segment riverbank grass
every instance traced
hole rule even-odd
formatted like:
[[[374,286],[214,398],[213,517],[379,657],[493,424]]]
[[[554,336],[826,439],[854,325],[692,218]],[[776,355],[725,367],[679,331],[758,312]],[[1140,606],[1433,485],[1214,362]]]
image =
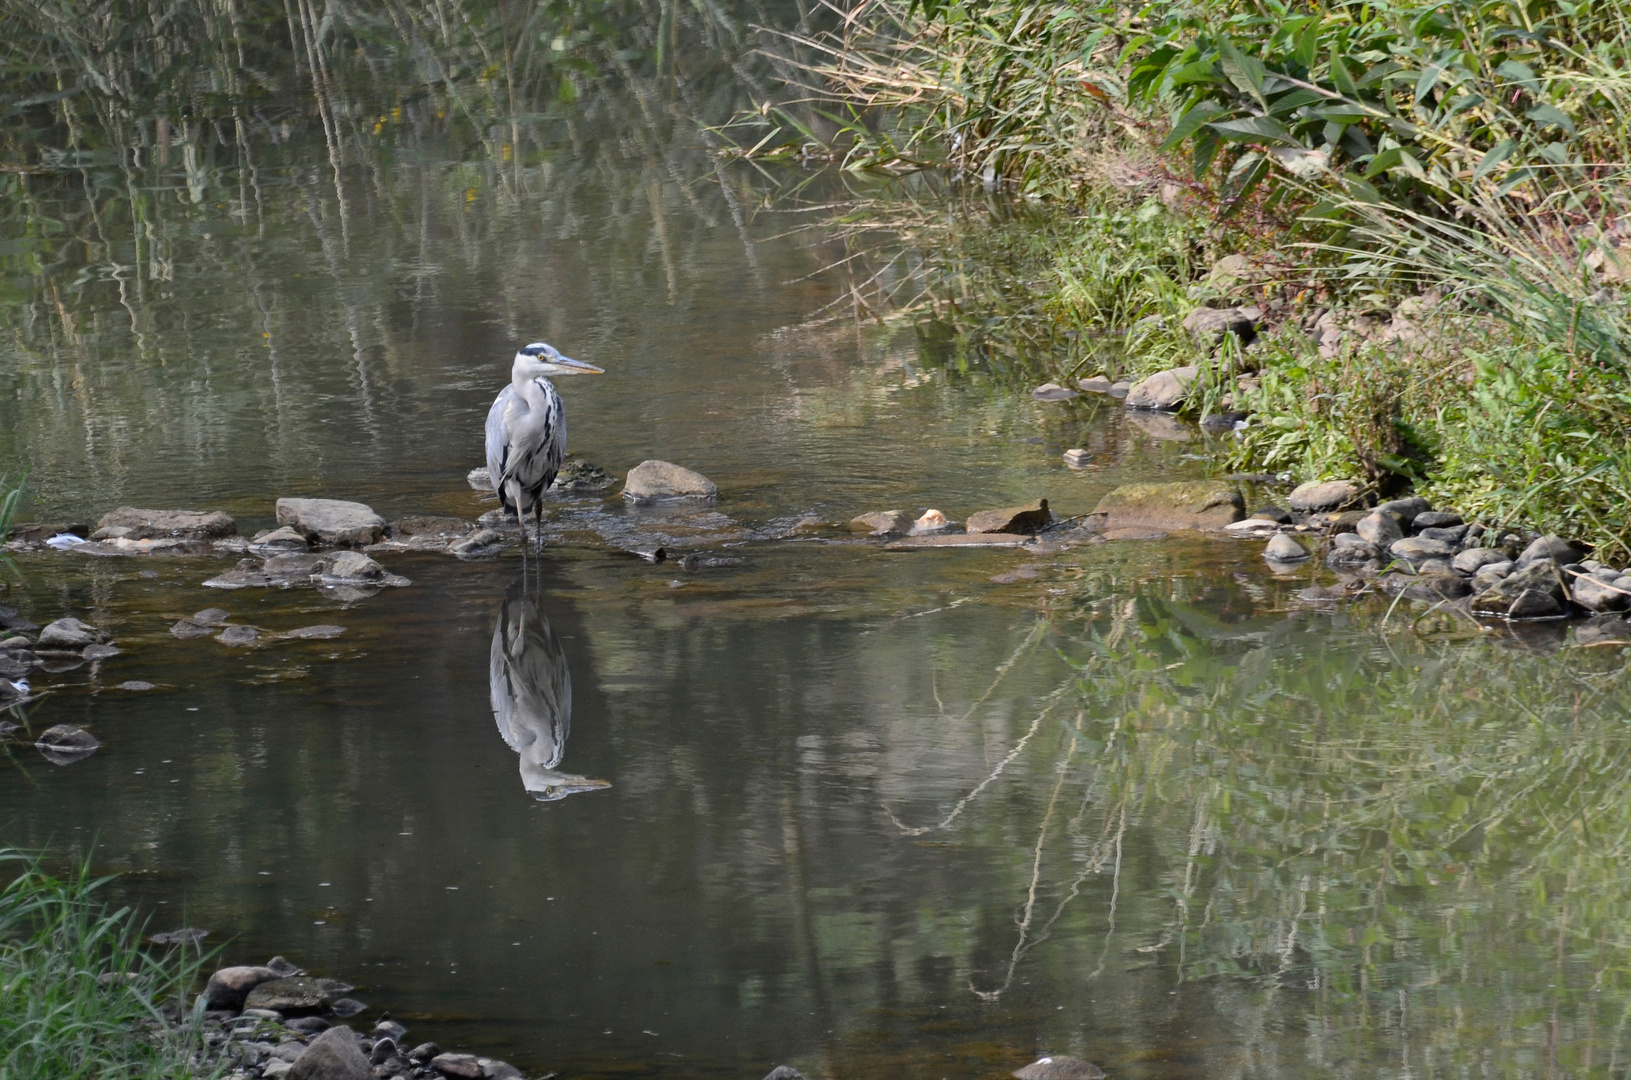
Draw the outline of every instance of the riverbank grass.
[[[36,856],[0,849],[0,878],[11,878],[0,894],[0,1078],[7,1080],[161,1080],[214,1076],[219,1070],[202,1062],[203,1038],[198,1022],[174,1024],[173,1017],[186,1015],[185,991],[195,980],[201,958],[183,948],[153,954],[142,948],[143,924],[132,909],[106,904],[97,893],[109,879],[92,877],[83,864],[64,879],[48,875]]]

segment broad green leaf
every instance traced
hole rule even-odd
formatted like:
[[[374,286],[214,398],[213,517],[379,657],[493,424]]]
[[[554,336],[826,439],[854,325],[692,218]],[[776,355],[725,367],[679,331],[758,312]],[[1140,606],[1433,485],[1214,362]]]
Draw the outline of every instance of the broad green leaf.
[[[1571,135],[1575,134],[1575,126],[1571,118],[1553,105],[1547,104],[1540,104],[1531,109],[1525,114],[1527,118],[1543,126],[1554,125],[1562,128]]]
[[[1218,66],[1214,60],[1200,60],[1172,67],[1167,72],[1167,77],[1171,86],[1176,87],[1202,82],[1221,82],[1218,72]]]
[[[1269,113],[1275,116],[1285,116],[1302,107],[1322,101],[1327,100],[1323,95],[1311,91],[1298,89],[1274,99],[1270,104]]]
[[[1218,45],[1221,66],[1225,74],[1240,91],[1250,95],[1265,105],[1263,90],[1265,70],[1261,61],[1243,54],[1228,38],[1219,36]]]
[[[1358,97],[1358,90],[1344,59],[1338,56],[1333,56],[1331,61],[1330,70],[1331,80],[1337,91],[1345,97],[1352,99]]]
[[[1393,147],[1377,153],[1371,160],[1364,173],[1365,179],[1370,179],[1384,173],[1400,164],[1404,152],[1398,147]]]
[[[1473,181],[1480,180],[1496,167],[1509,158],[1518,148],[1518,143],[1511,139],[1503,139],[1483,155],[1475,169],[1473,175]]]
[[[1513,60],[1507,60],[1498,65],[1494,72],[1522,86],[1531,93],[1538,91],[1539,81],[1532,69],[1527,65],[1519,61]]]
[[[1235,120],[1209,123],[1208,127],[1226,141],[1235,142],[1251,142],[1272,141],[1290,145],[1298,145],[1298,139],[1281,123],[1266,115]]]
[[[1225,111],[1218,103],[1208,100],[1202,100],[1185,112],[1173,125],[1171,132],[1160,148],[1166,152],[1174,149],[1186,140],[1205,124]]]
[[[1312,68],[1318,55],[1320,25],[1318,20],[1311,20],[1297,36],[1293,58],[1305,71]]]
[[[1437,65],[1429,65],[1421,73],[1415,85],[1414,92],[1414,100],[1419,104],[1431,91],[1436,84],[1442,72],[1441,68]]]

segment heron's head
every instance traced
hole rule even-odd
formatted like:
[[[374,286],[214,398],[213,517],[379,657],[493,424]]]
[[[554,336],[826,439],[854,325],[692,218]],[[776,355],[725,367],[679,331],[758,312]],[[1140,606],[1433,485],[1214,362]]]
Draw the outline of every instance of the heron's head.
[[[527,380],[539,376],[554,376],[604,373],[604,369],[588,363],[566,357],[550,345],[540,342],[527,345],[517,352],[514,362],[514,372]]]

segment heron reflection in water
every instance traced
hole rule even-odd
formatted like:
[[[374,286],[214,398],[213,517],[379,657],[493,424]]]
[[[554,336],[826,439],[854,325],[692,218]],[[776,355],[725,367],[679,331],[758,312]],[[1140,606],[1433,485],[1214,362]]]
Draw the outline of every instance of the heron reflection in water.
[[[558,771],[570,731],[572,700],[570,671],[564,649],[534,599],[528,596],[520,582],[510,587],[500,611],[490,650],[490,692],[493,711],[501,737],[520,757],[520,771],[524,787],[539,801],[556,801],[578,793],[610,787],[610,783]]]

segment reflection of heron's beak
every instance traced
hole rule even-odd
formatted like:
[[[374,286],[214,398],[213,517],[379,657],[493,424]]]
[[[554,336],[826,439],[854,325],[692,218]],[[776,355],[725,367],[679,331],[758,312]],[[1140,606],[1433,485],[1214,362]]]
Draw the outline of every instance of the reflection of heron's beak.
[[[608,788],[612,786],[610,782],[578,776],[557,773],[550,775],[541,775],[529,778],[528,791],[539,802],[559,801],[571,795]],[[547,783],[539,784],[547,779]]]

